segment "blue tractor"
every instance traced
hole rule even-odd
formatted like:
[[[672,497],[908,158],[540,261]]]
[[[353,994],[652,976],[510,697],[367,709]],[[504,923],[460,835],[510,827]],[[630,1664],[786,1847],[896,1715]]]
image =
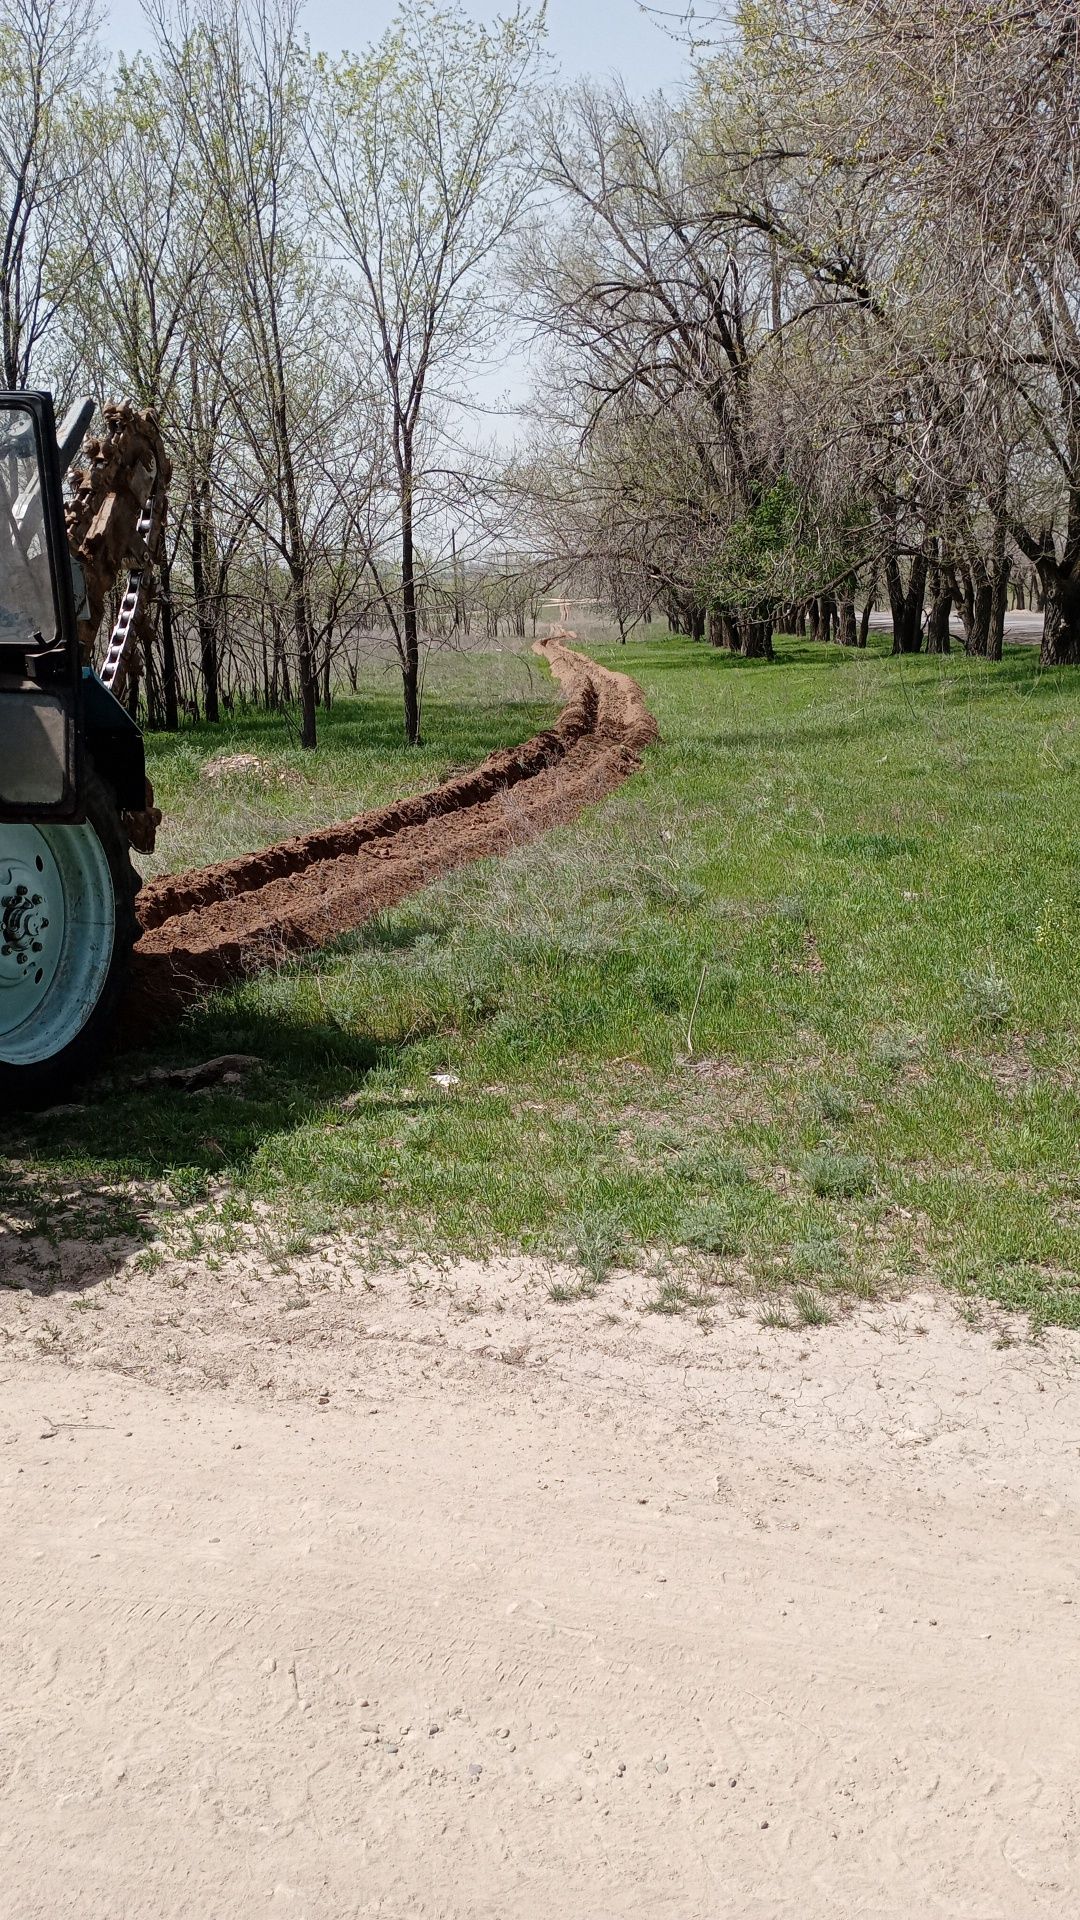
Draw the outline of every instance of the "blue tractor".
[[[74,467],[94,410],[91,402],[78,402],[57,429],[51,396],[43,392],[0,393],[0,1107],[19,1108],[61,1100],[94,1063],[116,1019],[138,931],[135,902],[139,881],[130,858],[131,846],[150,847],[157,816],[147,787],[142,736],[133,716],[134,696],[163,524],[168,470],[153,417],[127,408],[107,408],[105,435],[87,443],[79,467]],[[129,574],[99,669],[92,665],[95,637],[124,570]]]

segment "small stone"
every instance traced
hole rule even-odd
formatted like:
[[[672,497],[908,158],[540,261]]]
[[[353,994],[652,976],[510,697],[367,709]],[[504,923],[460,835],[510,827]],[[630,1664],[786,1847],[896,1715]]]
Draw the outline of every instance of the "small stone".
[[[729,1788],[735,1788],[738,1783],[736,1777],[731,1777],[729,1780]]]
[[[468,1772],[470,1779],[480,1779],[482,1772],[482,1766],[478,1763],[473,1762],[469,1764]]]
[[[769,1823],[766,1819],[760,1823],[761,1825],[761,1829],[763,1830],[768,1829]]]
[[[665,1759],[654,1762],[655,1771],[659,1774],[665,1774],[668,1770],[668,1764]]]
[[[428,1728],[428,1734],[430,1738],[438,1734],[440,1730],[438,1723],[431,1723]]]
[[[624,1775],[626,1771],[625,1763],[621,1762],[616,1763],[615,1772],[619,1778]]]

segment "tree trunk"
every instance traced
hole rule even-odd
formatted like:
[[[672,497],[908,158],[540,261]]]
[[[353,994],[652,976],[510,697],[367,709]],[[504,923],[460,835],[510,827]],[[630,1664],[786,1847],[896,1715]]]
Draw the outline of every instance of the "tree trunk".
[[[747,658],[772,660],[774,656],[772,642],[772,621],[767,618],[742,615],[739,620],[739,630],[741,642],[741,653]]]
[[[162,723],[165,730],[174,731],[178,728],[179,714],[173,609],[171,593],[171,564],[164,554],[159,566],[159,596],[162,651],[162,700],[163,706]]]
[[[951,649],[949,621],[954,597],[952,587],[943,576],[932,601],[926,629],[926,650],[928,654],[948,654]]]
[[[1039,565],[1041,597],[1043,601],[1044,627],[1040,657],[1042,665],[1080,665],[1080,572],[1065,569],[1055,561],[1043,560]]]
[[[1003,446],[999,451],[999,465],[994,496],[994,511],[990,566],[991,600],[988,616],[987,657],[994,662],[1002,659],[1005,614],[1007,609],[1010,560],[1007,550],[1007,460]]]
[[[294,627],[296,637],[301,720],[300,743],[303,750],[311,751],[317,747],[317,717],[318,675],[313,653],[310,613],[307,603],[306,586],[301,568],[299,577],[293,579]]]
[[[869,629],[878,582],[876,568],[871,576],[866,588],[866,596],[859,623],[857,644],[860,649],[866,649]]]
[[[1007,608],[1010,560],[1007,550],[1007,522],[1005,506],[1005,477],[1002,473],[998,503],[995,509],[991,565],[991,600],[988,623],[987,656],[991,661],[1000,661],[1002,657],[1005,613]]]
[[[212,608],[207,573],[207,552],[210,544],[208,521],[208,483],[201,478],[192,489],[191,498],[192,529],[191,536],[192,560],[192,581],[196,607],[196,617],[199,639],[200,663],[204,692],[204,713],[207,721],[214,723],[220,720],[218,651],[216,624]]]
[[[854,601],[848,598],[842,598],[839,603],[838,640],[841,646],[855,648],[858,643],[858,637]]]
[[[973,585],[972,612],[971,623],[966,636],[966,650],[970,656],[986,657],[989,650],[991,614],[993,601],[993,588],[989,573],[981,558],[972,560],[971,573]]]
[[[885,571],[893,623],[893,654],[912,654],[920,651],[922,644],[922,618],[929,558],[923,548],[912,557],[906,591],[903,584],[898,555],[892,552],[886,560]]]
[[[1008,555],[1002,554],[996,559],[993,571],[987,654],[990,661],[1002,660],[1005,617],[1007,606],[1010,563]]]
[[[411,746],[420,744],[419,654],[416,598],[411,456],[407,454],[401,494],[401,535],[403,627],[401,657],[406,743]]]

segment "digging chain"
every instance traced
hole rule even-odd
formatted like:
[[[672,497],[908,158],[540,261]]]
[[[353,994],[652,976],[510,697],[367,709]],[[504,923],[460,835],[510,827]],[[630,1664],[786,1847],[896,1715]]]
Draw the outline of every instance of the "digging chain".
[[[171,468],[154,414],[125,404],[107,404],[103,410],[105,431],[87,442],[71,475],[66,517],[69,546],[83,573],[84,595],[77,619],[83,662],[93,666],[96,644],[109,598],[125,570],[128,582],[98,672],[105,685],[122,702],[132,698],[145,663],[152,634]],[[129,839],[138,850],[151,851],[160,816],[148,781],[146,807],[123,816]]]

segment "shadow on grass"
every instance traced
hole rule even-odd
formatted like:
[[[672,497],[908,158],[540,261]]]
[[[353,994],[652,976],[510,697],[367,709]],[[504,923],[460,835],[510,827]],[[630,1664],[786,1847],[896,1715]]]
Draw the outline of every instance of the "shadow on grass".
[[[1022,643],[1007,644],[1000,663],[968,656],[956,646],[949,655],[915,654],[893,655],[888,636],[871,635],[867,649],[851,649],[792,636],[778,636],[773,660],[748,659],[678,635],[607,649],[614,663],[629,668],[655,668],[666,673],[691,670],[721,674],[755,672],[774,676],[777,668],[844,668],[873,659],[882,662],[919,685],[938,684],[944,675],[951,675],[956,688],[973,697],[992,697],[995,692],[1020,686],[1071,689],[1077,682],[1076,669],[1041,667],[1036,650]]]
[[[633,672],[636,666],[661,668],[666,672],[685,670],[774,674],[777,668],[841,668],[861,659],[889,657],[889,648],[871,646],[866,649],[850,649],[783,636],[774,641],[774,659],[749,658],[674,634],[667,640],[630,641],[625,648],[608,647],[601,650],[613,663]]]
[[[400,697],[387,691],[366,692],[336,700],[331,709],[318,715],[318,746],[314,754],[301,753],[298,712],[291,708],[273,711],[243,707],[214,724],[203,721],[185,724],[175,733],[155,733],[148,736],[152,760],[159,774],[166,775],[173,764],[186,768],[194,747],[196,758],[243,752],[264,755],[294,752],[315,766],[320,757],[363,752],[416,765],[418,782],[430,771],[430,762],[448,754],[463,761],[478,760],[511,741],[526,738],[550,722],[552,706],[558,704],[557,690],[542,672],[537,675],[534,698],[492,701],[452,699],[429,692],[424,703],[423,739],[419,748],[409,747],[404,741]]]
[[[72,1102],[40,1113],[5,1117],[0,1124],[0,1283],[20,1287],[26,1246],[52,1249],[54,1257],[37,1263],[40,1286],[31,1277],[30,1291],[84,1290],[110,1278],[131,1254],[157,1237],[164,1215],[207,1200],[219,1180],[242,1190],[256,1156],[267,1141],[322,1123],[327,1130],[346,1121],[350,1096],[363,1095],[372,1075],[395,1064],[396,1048],[332,1023],[254,1014],[211,1001],[187,1018],[180,1038],[166,1050],[120,1053]],[[247,1056],[235,1079],[189,1089],[163,1080],[165,1073],[194,1066],[226,1053]],[[438,1106],[441,1096],[436,1086],[414,1091],[390,1086],[378,1094],[379,1111],[416,1115]],[[65,1241],[80,1245],[80,1257],[67,1278],[58,1251]],[[413,1029],[410,1041],[425,1037],[426,1029]]]

